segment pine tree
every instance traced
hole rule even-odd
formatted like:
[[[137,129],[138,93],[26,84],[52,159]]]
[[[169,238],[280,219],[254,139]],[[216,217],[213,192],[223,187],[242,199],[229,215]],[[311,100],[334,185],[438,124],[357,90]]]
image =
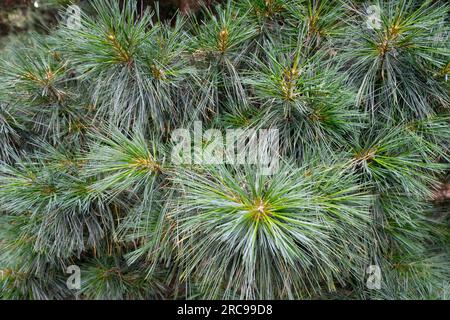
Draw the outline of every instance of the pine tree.
[[[51,1],[61,9],[61,23],[47,34],[32,34],[0,52],[0,297],[4,299],[392,299],[448,299],[450,295],[450,216],[448,192],[450,124],[448,85],[449,63],[449,5],[443,1],[402,0],[373,2],[326,0],[265,0],[223,1],[215,6],[205,3],[200,11],[184,11],[164,20],[157,6],[144,8],[139,1],[96,0],[81,4],[80,26],[67,23],[66,6],[73,2]],[[279,134],[279,166],[274,174],[262,175],[253,164],[174,163],[172,133],[179,128],[192,129],[198,122],[206,129],[227,130],[238,129],[251,140],[255,130],[276,129]],[[80,287],[67,286],[70,266],[80,269]],[[372,288],[366,280],[375,267],[381,272],[380,287]],[[200,152],[206,152],[212,139],[200,140]]]

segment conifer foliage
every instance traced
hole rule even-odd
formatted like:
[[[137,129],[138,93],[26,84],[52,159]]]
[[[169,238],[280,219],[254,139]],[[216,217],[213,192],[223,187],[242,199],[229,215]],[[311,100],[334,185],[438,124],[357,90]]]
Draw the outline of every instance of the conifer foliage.
[[[185,10],[169,20],[162,19],[158,7],[144,10],[139,1],[93,0],[80,6],[80,25],[66,23],[70,1],[60,4],[61,23],[45,35],[31,34],[0,53],[0,299],[448,299],[450,295],[450,212],[448,192],[450,124],[448,85],[449,65],[449,4],[444,1],[412,0],[375,1],[301,0],[231,0],[187,14]],[[262,175],[253,165],[203,162],[174,163],[172,133],[178,128],[191,129],[199,120],[205,129],[240,129],[244,134],[261,129],[276,129],[279,133],[278,168],[271,175]],[[79,286],[69,285],[70,269],[81,271]],[[206,150],[210,141],[202,140],[200,150]],[[380,283],[371,282],[376,274]]]

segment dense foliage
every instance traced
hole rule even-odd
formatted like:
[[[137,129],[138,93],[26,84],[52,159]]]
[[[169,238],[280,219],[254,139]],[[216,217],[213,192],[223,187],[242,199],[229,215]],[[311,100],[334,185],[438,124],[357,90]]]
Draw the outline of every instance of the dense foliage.
[[[64,23],[68,17],[62,6],[62,23],[46,36],[34,34],[0,53],[0,297],[4,299],[201,299],[448,299],[450,295],[450,221],[448,197],[450,122],[448,86],[449,62],[449,4],[442,1],[401,0],[378,2],[319,0],[237,0],[203,8],[199,14],[178,14],[171,20],[162,19],[157,7],[143,11],[137,1],[93,0],[83,6],[80,27]],[[273,175],[260,175],[252,165],[210,164],[175,164],[171,158],[173,130],[193,127],[194,121],[201,121],[204,129],[243,129],[279,129],[279,168]],[[66,285],[68,266],[81,268],[81,284],[79,290]],[[381,287],[374,288],[366,284],[372,265],[381,269]],[[379,20],[367,22],[374,7],[379,9]]]

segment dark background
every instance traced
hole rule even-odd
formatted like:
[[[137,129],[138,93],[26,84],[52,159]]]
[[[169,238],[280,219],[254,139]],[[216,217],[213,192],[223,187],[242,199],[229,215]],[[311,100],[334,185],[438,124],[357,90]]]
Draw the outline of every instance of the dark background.
[[[55,6],[48,5],[47,3],[55,3],[60,2],[61,4],[69,2],[68,0],[36,0],[39,4],[39,8],[34,7],[35,0],[0,0],[0,37],[11,35],[30,30],[43,32],[50,27],[55,24],[58,11]],[[158,0],[160,1],[150,0],[135,0],[139,3],[141,8],[154,7],[157,1],[159,5],[161,18],[166,19],[173,17],[177,10],[185,14],[189,12],[197,12],[202,4],[209,6],[221,1],[219,0]],[[89,1],[87,0],[79,0],[73,3]]]

